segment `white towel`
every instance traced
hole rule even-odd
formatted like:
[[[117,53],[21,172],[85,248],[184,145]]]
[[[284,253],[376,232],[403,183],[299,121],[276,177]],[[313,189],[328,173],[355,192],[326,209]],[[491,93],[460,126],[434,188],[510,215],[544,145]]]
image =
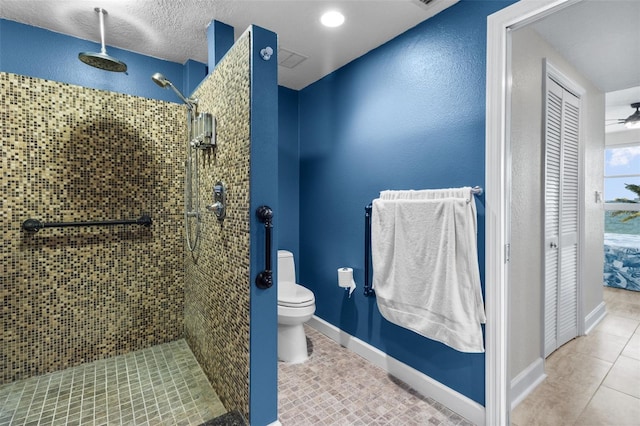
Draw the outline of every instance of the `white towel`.
[[[463,187],[461,188],[431,189],[425,190],[388,190],[380,192],[380,199],[390,200],[397,199],[431,199],[454,198],[463,198],[470,202],[473,200],[472,187]]]
[[[467,194],[460,198],[451,198],[452,193],[445,194],[440,190],[431,195],[425,191],[384,191],[379,199],[373,200],[372,221],[372,243],[373,283],[380,312],[387,320],[463,352],[485,352],[480,324],[486,321],[481,292],[477,256],[475,202],[469,188],[464,188],[454,195]],[[409,195],[417,196],[421,199],[405,199]],[[427,199],[433,196],[438,199]]]

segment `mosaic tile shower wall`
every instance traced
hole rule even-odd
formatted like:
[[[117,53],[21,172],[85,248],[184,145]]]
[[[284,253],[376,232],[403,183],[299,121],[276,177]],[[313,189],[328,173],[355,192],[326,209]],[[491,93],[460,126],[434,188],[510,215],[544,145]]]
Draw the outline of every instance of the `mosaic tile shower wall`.
[[[180,338],[183,333],[184,288],[182,190],[186,111],[185,106],[0,72],[1,192],[0,297],[3,328],[0,338],[0,383],[6,383],[125,353]],[[21,230],[21,223],[29,217],[48,222],[96,221],[139,218],[144,213],[153,218],[152,227],[130,226],[63,228],[50,228],[31,234]]]
[[[200,246],[193,254],[186,250],[185,315],[185,336],[192,350],[227,410],[238,410],[248,419],[249,391],[249,198],[250,126],[249,108],[250,104],[250,34],[246,31],[196,91],[195,95],[199,100],[198,111],[214,113],[217,123],[217,148],[206,156],[200,170],[200,194],[202,207],[212,203],[212,189],[217,180],[223,181],[227,188],[227,203],[226,218],[220,223],[212,212],[205,211]]]

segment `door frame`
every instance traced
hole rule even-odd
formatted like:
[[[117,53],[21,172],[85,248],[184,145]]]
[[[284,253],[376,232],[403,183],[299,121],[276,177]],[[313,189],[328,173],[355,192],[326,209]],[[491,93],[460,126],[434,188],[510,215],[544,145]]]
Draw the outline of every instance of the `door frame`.
[[[486,191],[485,200],[485,256],[485,297],[487,318],[486,331],[485,385],[485,425],[510,425],[510,380],[508,367],[509,299],[508,283],[510,246],[511,158],[509,127],[509,114],[511,92],[510,81],[510,31],[518,28],[581,0],[522,0],[487,17],[486,123],[485,182]]]

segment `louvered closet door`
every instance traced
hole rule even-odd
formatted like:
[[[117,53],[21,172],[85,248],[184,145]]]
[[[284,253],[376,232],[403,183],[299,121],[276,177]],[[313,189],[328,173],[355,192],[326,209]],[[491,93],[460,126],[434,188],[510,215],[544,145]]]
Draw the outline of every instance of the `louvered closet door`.
[[[545,357],[562,345],[577,336],[578,243],[579,190],[578,173],[579,155],[579,125],[580,99],[548,77],[547,78],[546,116],[545,125],[545,293]]]

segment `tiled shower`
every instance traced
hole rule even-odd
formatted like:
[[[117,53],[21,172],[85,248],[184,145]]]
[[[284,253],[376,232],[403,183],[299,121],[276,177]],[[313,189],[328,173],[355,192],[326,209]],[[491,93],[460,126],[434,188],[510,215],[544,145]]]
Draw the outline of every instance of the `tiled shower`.
[[[238,410],[248,418],[249,272],[249,35],[247,31],[196,91],[202,110],[215,114],[218,124],[218,148],[203,157],[200,197],[208,201],[213,182],[223,179],[229,189],[227,216],[223,224],[213,216],[203,215],[203,239],[199,251],[192,253],[184,249],[183,188],[187,109],[181,105],[0,72],[0,111],[2,194],[0,209],[3,241],[0,250],[3,331],[0,340],[0,386],[180,340],[184,337],[227,410]],[[21,230],[21,223],[29,217],[52,222],[134,219],[144,214],[152,217],[153,226],[122,225],[107,227],[45,229],[33,234]]]

